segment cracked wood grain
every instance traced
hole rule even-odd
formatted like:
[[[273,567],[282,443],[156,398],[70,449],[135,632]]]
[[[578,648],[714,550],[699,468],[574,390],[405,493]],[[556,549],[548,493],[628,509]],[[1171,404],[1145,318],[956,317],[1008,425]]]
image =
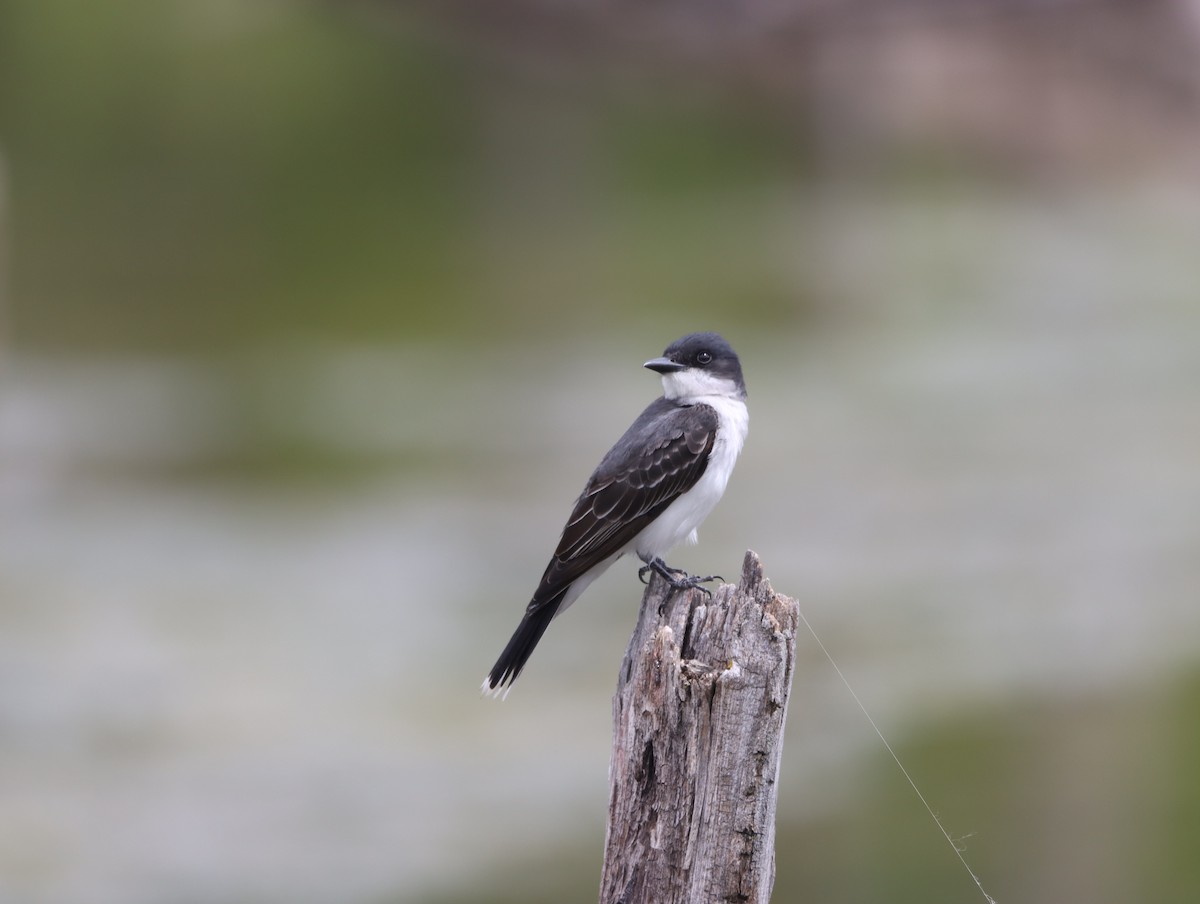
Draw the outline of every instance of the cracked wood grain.
[[[696,904],[769,901],[774,875],[774,842],[777,784],[788,698],[793,672],[798,611],[796,602],[772,590],[756,554],[747,551],[739,585],[722,584],[710,598],[698,590],[674,591],[657,576],[646,589],[639,620],[624,659],[613,704],[614,732],[610,774],[610,801],[600,904]]]

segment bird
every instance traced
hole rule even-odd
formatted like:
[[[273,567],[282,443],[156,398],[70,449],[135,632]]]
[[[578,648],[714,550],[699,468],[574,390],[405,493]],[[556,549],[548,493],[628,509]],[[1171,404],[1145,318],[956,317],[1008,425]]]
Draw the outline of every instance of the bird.
[[[556,548],[514,634],[483,681],[482,690],[486,695],[506,697],[552,620],[568,608],[594,580],[626,553],[634,553],[642,563],[637,575],[646,584],[657,573],[674,589],[697,588],[709,594],[703,583],[721,579],[715,575],[700,577],[666,565],[662,557],[682,541],[697,543],[697,529],[721,499],[748,433],[747,393],[739,358],[725,338],[714,332],[689,333],[668,346],[661,356],[645,362],[644,367],[661,375],[663,394],[650,403],[600,461],[575,503]]]

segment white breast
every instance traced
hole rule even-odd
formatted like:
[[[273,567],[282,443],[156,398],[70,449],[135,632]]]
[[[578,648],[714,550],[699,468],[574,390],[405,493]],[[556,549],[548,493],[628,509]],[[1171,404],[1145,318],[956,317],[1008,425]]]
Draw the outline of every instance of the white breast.
[[[719,420],[717,435],[705,472],[696,484],[672,503],[654,522],[641,531],[628,547],[644,560],[663,556],[682,541],[697,542],[696,530],[722,497],[748,432],[748,409],[742,400],[724,395],[710,395],[695,399],[696,404],[705,404],[715,409]]]

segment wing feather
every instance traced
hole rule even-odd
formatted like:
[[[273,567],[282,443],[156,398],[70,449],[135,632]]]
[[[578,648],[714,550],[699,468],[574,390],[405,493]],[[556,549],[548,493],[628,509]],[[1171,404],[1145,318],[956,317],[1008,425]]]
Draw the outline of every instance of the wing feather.
[[[707,405],[681,406],[661,398],[647,408],[601,462],[574,506],[555,552],[528,609],[534,610],[592,567],[620,551],[678,497],[691,488],[704,473],[715,438],[718,422],[716,412]]]

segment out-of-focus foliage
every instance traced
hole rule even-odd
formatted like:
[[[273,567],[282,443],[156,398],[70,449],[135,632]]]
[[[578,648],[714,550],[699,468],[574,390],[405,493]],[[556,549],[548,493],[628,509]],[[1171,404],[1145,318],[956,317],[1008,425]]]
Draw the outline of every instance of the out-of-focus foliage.
[[[96,5],[50,0],[7,4],[0,42],[3,145],[10,175],[12,339],[24,347],[209,348],[278,336],[409,339],[432,334],[477,336],[589,323],[588,304],[602,303],[608,316],[638,314],[651,296],[657,309],[703,311],[737,296],[748,317],[787,315],[782,288],[745,258],[753,239],[698,215],[750,190],[766,191],[782,174],[781,141],[762,117],[715,106],[698,95],[680,107],[621,99],[580,86],[560,91],[546,78],[515,76],[425,33],[321,5],[117,1]],[[597,160],[580,160],[579,128],[595,134]]]
[[[207,346],[252,341],[277,333],[396,334],[442,326],[461,315],[462,247],[469,187],[462,175],[470,153],[471,103],[459,72],[442,53],[391,33],[379,34],[327,9],[294,4],[116,2],[101,4],[51,0],[7,5],[0,40],[0,81],[5,86],[2,127],[11,185],[13,332],[21,345],[105,347]]]

